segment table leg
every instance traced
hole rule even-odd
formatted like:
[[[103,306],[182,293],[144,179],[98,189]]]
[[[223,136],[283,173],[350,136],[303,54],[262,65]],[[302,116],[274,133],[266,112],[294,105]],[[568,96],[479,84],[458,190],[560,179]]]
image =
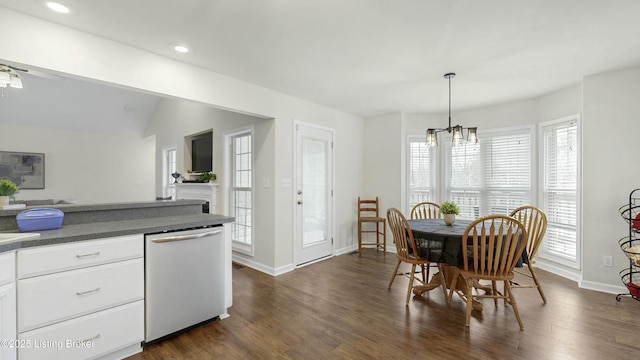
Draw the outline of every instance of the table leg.
[[[482,290],[486,292],[486,294],[492,294],[493,290],[491,285],[482,285],[478,280],[474,280],[473,283],[473,287],[477,289]]]
[[[450,289],[450,286],[456,271],[455,267],[444,264],[440,264],[439,268],[443,276],[443,277],[436,273],[433,276],[429,283],[424,285],[414,286],[413,291],[414,295],[421,296],[424,292],[432,290],[442,285],[442,280],[444,278],[446,289]],[[466,283],[464,279],[460,274],[456,279],[456,289],[461,292],[466,296]],[[476,311],[482,311],[483,307],[482,303],[474,299],[472,302],[472,308]],[[491,287],[486,287],[477,282],[474,282],[474,286],[486,291],[491,291]]]

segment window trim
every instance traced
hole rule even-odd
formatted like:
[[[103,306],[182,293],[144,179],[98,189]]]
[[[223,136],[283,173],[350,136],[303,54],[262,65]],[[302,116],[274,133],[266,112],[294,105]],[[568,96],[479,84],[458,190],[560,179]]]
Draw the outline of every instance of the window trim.
[[[177,151],[177,145],[175,144],[163,146],[162,151],[162,197],[166,197],[171,196],[175,201],[175,188],[172,184],[169,178],[170,173],[169,173],[169,160],[168,155],[170,151],[175,152],[175,158],[176,156],[175,165],[175,171],[177,171],[177,160],[178,156]]]
[[[250,256],[254,256],[255,246],[255,232],[254,232],[256,220],[255,207],[255,192],[256,188],[255,181],[255,133],[253,125],[235,129],[224,133],[226,153],[225,158],[225,183],[227,184],[225,194],[225,211],[232,216],[231,208],[232,204],[233,174],[233,148],[232,139],[239,136],[248,134],[251,135],[251,167],[252,171],[251,178],[251,226],[252,230],[251,235],[251,244],[242,243],[232,240],[232,251]]]
[[[576,248],[576,258],[575,262],[549,252],[545,251],[544,240],[542,245],[539,250],[538,257],[545,260],[565,266],[572,269],[581,270],[582,258],[582,214],[581,199],[582,191],[581,187],[582,181],[582,137],[581,114],[577,113],[538,124],[538,176],[540,187],[538,194],[538,201],[542,210],[545,211],[543,207],[544,201],[544,178],[545,174],[544,167],[544,130],[549,127],[554,127],[564,123],[576,122],[577,130],[577,162],[576,169],[577,173],[576,184]]]

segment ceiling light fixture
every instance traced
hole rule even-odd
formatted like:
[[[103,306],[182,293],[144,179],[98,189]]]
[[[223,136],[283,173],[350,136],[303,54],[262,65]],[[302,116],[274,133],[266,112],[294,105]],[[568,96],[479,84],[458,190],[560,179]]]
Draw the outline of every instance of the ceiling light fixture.
[[[8,70],[6,72],[4,69],[0,68],[0,87],[5,87],[11,84],[11,75]]]
[[[47,2],[46,5],[48,8],[54,11],[59,13],[66,14],[70,12],[70,9],[64,5],[61,4],[56,2]]]
[[[9,85],[13,88],[15,88],[22,89],[23,87],[21,78],[16,74],[12,74],[10,75],[11,79],[11,83]]]
[[[458,124],[452,127],[451,122],[451,78],[455,77],[455,73],[448,73],[443,76],[449,80],[449,104],[448,127],[443,129],[437,129],[431,128],[426,131],[426,144],[430,147],[434,147],[438,145],[437,133],[445,131],[452,134],[452,144],[454,147],[463,143],[463,130],[467,128],[467,143],[472,143],[474,144],[478,142],[477,127],[464,128]]]
[[[189,50],[186,46],[182,45],[177,45],[173,47],[176,52],[183,53],[188,53],[189,51]]]
[[[19,75],[17,71],[14,70],[19,68],[17,68],[1,64],[0,65],[0,97],[4,97],[4,89],[7,87],[17,88],[22,89],[23,87],[22,80]],[[25,69],[20,71],[26,71]]]

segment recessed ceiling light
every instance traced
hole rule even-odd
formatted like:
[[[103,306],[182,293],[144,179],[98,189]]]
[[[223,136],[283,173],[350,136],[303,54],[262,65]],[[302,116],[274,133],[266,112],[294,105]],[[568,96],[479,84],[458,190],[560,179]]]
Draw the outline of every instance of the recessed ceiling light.
[[[188,53],[189,51],[189,50],[186,46],[182,45],[176,45],[175,47],[174,45],[174,50],[181,53]]]
[[[61,4],[56,2],[47,2],[46,4],[48,8],[56,12],[66,14],[70,12],[69,8],[64,5]]]

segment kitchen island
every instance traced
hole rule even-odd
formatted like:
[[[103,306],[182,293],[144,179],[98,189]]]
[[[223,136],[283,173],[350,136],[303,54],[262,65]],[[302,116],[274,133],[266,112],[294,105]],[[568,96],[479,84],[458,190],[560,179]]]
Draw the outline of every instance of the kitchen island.
[[[223,229],[221,244],[224,278],[224,308],[220,318],[228,316],[226,311],[232,305],[231,282],[231,245],[230,226],[234,219],[226,216],[202,213],[203,200],[179,200],[131,203],[46,206],[64,211],[64,220],[60,229],[38,231],[40,237],[0,245],[0,268],[15,269],[4,284],[0,284],[0,307],[5,307],[4,312],[17,314],[11,325],[11,317],[0,319],[0,335],[5,339],[17,339],[17,343],[34,344],[39,341],[49,341],[52,347],[36,351],[32,348],[4,349],[6,358],[15,358],[16,354],[21,358],[46,358],[50,356],[81,359],[94,357],[114,359],[123,358],[142,350],[145,324],[145,265],[146,261],[145,238],[150,234],[161,234],[194,229],[211,228]],[[15,216],[23,210],[0,210],[0,233],[18,233]]]

